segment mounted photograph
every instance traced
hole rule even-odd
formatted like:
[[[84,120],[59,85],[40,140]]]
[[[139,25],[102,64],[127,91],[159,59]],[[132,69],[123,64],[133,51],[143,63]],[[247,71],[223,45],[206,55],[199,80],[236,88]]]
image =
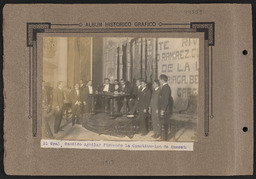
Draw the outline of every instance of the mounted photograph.
[[[85,141],[160,141],[183,142],[193,142],[197,140],[198,106],[199,72],[199,38],[165,38],[131,37],[43,37],[43,70],[42,93],[42,139]]]

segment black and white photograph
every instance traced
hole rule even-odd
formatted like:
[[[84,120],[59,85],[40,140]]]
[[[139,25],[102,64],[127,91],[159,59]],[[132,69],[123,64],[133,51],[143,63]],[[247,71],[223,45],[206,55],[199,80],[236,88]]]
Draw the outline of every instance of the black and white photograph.
[[[167,38],[121,37],[43,37],[43,70],[42,93],[42,139],[94,141],[161,141],[184,142],[192,142],[197,140],[197,109],[199,77],[199,38]]]

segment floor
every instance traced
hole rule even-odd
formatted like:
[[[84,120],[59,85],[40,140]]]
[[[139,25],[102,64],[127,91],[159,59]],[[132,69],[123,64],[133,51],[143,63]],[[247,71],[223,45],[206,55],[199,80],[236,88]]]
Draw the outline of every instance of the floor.
[[[132,137],[134,138],[124,137],[119,137],[107,135],[102,134],[100,135],[97,133],[90,131],[86,129],[80,124],[75,124],[73,127],[71,122],[71,118],[70,116],[67,120],[65,116],[62,120],[61,127],[61,131],[60,131],[56,134],[52,133],[53,136],[49,135],[48,134],[43,127],[43,139],[48,139],[69,140],[82,140],[97,141],[101,140],[106,141],[158,141],[159,139],[160,138],[156,139],[152,137],[154,131],[150,131],[146,136],[141,136],[140,134],[136,134]],[[182,120],[178,122],[180,123],[174,123],[173,126],[175,128],[175,132],[169,133],[169,141],[180,141],[185,142],[195,141],[196,139],[195,129],[196,127],[196,122],[189,123],[186,121],[182,121]],[[52,117],[48,119],[49,127],[50,125],[50,130],[53,131],[53,127],[54,117]]]

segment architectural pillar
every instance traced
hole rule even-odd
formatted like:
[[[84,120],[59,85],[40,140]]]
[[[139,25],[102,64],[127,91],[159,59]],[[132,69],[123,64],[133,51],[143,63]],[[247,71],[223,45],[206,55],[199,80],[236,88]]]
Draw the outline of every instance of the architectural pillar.
[[[123,50],[122,45],[123,44],[119,45],[119,79],[122,79],[123,77]]]
[[[66,85],[67,81],[67,38],[65,37],[62,37],[58,38],[58,48],[57,52],[58,58],[57,68],[55,69],[54,76],[54,86],[56,86],[58,81],[63,81]]]

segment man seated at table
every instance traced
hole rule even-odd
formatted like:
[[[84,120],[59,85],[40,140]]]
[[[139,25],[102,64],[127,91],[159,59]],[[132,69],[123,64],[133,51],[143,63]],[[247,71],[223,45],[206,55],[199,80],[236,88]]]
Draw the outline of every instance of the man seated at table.
[[[131,92],[131,90],[129,82],[123,79],[121,79],[120,82],[120,92],[126,94],[130,94]]]
[[[112,84],[110,84],[110,79],[109,78],[105,78],[104,80],[104,84],[102,86],[99,90],[99,92],[104,92],[102,93],[106,92],[104,93],[110,93],[108,92],[113,93],[114,91],[114,85]]]
[[[114,85],[112,84],[110,84],[110,80],[109,78],[105,78],[104,81],[104,85],[103,83],[102,87],[99,88],[99,93],[113,93],[114,91]],[[104,111],[107,112],[108,112],[109,107],[110,105],[110,101],[108,97],[106,96],[104,96],[104,97],[100,99],[101,103],[101,105],[105,106],[104,107]]]
[[[115,79],[114,82],[113,86],[114,84],[114,93],[119,93],[121,90],[121,88],[117,79]]]

